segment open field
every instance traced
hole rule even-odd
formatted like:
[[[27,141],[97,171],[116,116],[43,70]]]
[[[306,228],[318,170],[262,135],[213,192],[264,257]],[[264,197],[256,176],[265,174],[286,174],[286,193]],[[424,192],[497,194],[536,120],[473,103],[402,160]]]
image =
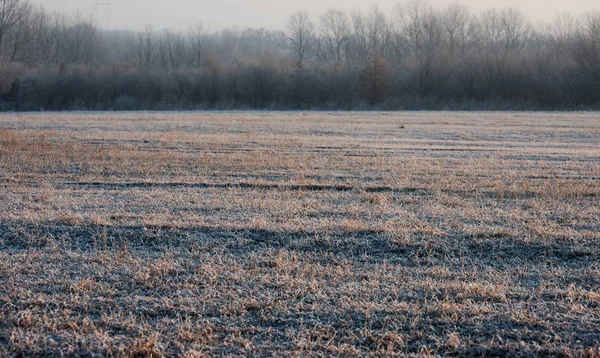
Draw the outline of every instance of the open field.
[[[276,356],[455,355],[543,355],[600,357],[600,114],[450,113],[108,113],[0,115],[0,356],[99,356],[136,357],[228,355]]]

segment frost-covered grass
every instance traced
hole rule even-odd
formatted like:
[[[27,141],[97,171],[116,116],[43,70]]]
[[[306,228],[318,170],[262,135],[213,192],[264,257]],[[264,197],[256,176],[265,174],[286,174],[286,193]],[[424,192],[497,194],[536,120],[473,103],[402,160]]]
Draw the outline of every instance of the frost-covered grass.
[[[600,355],[600,117],[597,113],[278,113],[256,112],[216,113],[128,113],[25,114],[0,116],[0,356],[255,356],[478,355]]]

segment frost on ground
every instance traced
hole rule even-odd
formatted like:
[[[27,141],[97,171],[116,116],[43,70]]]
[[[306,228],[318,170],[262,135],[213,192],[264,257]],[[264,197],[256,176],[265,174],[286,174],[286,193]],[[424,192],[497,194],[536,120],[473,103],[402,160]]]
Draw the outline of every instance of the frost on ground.
[[[277,356],[504,355],[562,355],[599,357],[600,348],[600,114],[453,113],[238,113],[96,113],[0,115],[0,356],[113,356],[136,357],[227,355]]]

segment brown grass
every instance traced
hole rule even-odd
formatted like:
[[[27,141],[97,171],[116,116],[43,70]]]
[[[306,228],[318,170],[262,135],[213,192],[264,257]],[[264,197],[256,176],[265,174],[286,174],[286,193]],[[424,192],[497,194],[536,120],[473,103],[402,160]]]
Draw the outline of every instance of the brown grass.
[[[284,356],[499,355],[600,357],[600,118],[597,114],[405,113],[283,113],[91,114],[0,115],[0,356],[115,356],[119,357]]]

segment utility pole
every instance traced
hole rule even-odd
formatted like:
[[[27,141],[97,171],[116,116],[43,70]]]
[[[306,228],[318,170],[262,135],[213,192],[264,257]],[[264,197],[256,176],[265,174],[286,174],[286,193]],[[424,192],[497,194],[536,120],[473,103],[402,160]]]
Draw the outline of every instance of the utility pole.
[[[106,29],[108,32],[109,28],[109,8],[112,4],[108,1],[104,1],[96,0],[94,4],[95,6],[95,22],[97,27],[98,25],[98,21],[99,11],[101,7],[104,7],[105,11]]]

